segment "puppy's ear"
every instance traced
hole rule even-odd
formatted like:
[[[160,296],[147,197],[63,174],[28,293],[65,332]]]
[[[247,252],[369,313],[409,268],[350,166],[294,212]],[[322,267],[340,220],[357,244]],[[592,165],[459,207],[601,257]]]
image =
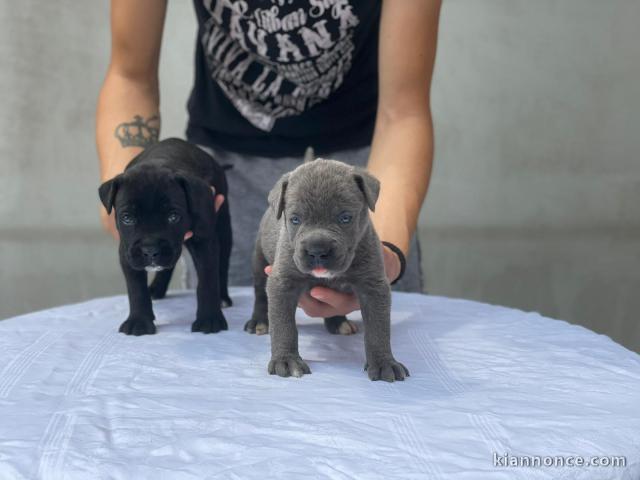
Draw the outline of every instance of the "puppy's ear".
[[[99,188],[99,196],[102,203],[107,211],[108,214],[111,214],[115,202],[115,198],[122,179],[122,174],[121,174],[103,183]]]
[[[205,182],[199,179],[189,176],[177,175],[176,180],[184,189],[187,202],[187,206],[192,222],[191,229],[195,236],[205,237],[211,229],[207,229],[214,221],[216,215],[214,197],[211,187]]]
[[[276,214],[276,218],[279,220],[282,215],[285,205],[285,195],[288,184],[289,174],[284,174],[278,181],[270,192],[268,196],[268,200],[269,204]]]
[[[358,187],[362,192],[368,207],[371,211],[375,211],[375,205],[379,195],[380,187],[380,182],[372,175],[363,169],[355,169],[354,179]]]

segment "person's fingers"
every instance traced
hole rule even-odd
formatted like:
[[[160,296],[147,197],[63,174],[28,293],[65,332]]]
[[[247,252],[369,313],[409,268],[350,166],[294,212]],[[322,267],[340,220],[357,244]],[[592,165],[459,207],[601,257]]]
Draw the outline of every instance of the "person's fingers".
[[[357,298],[354,294],[347,294],[323,287],[314,287],[311,291],[302,295],[299,300],[299,306],[304,310],[306,314],[312,317],[321,317],[325,318],[340,315],[346,315],[358,309],[359,309]]]
[[[215,195],[214,199],[214,203],[215,211],[218,212],[225,200],[225,196],[221,194],[217,194],[219,195]]]
[[[308,292],[303,293],[299,298],[298,305],[308,316],[326,318],[339,315],[346,315],[360,308],[356,295],[352,293],[347,293],[339,292],[329,288],[323,287],[314,287]],[[264,269],[266,275],[272,274],[272,265],[267,265]]]
[[[310,292],[311,297],[322,302],[326,303],[339,310],[350,312],[359,308],[359,307],[356,295],[352,293],[348,293],[340,292],[329,288],[317,286],[311,289]]]
[[[298,305],[308,316],[318,318],[326,318],[338,315],[347,314],[336,310],[336,308],[326,303],[315,299],[308,293],[304,293],[299,299]]]

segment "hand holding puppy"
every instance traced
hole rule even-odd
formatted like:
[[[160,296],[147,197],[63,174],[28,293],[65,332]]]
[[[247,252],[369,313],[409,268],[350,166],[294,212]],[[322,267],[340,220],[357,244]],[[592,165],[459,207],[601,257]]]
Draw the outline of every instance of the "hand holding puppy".
[[[326,318],[338,316],[346,315],[360,309],[360,305],[357,296],[353,293],[345,293],[325,287],[319,286],[313,288],[308,292],[304,292],[300,297],[298,306],[310,317]],[[383,245],[383,257],[386,276],[391,283],[400,276],[401,264],[397,255],[387,247]],[[270,275],[272,268],[269,264],[264,270],[267,275]]]

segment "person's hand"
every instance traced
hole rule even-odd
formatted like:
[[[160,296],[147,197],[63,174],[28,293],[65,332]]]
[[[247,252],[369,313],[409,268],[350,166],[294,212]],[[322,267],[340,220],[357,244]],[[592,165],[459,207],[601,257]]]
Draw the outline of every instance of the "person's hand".
[[[211,186],[211,191],[213,194],[213,208],[215,208],[217,213],[217,211],[221,209],[220,208],[224,202],[224,195],[220,194],[216,195],[216,189],[212,187]],[[182,240],[186,242],[186,241],[193,237],[193,233],[190,229],[188,232],[184,234],[184,239]]]
[[[385,245],[383,245],[383,258],[385,273],[390,282],[392,282],[397,279],[401,272],[402,268],[400,260],[397,254],[395,253]]]
[[[308,316],[313,317],[328,318],[333,316],[346,315],[361,308],[360,307],[357,297],[354,293],[344,293],[325,287],[318,286],[313,288],[308,292],[304,292],[299,299],[298,305]],[[387,247],[383,245],[383,256],[385,273],[390,281],[395,280],[400,273],[401,269],[400,261],[397,255]],[[270,265],[265,268],[265,274],[270,275],[272,268]]]
[[[111,214],[108,214],[105,208],[101,205],[100,212],[101,222],[104,230],[107,231],[117,242],[119,239],[119,234],[115,224],[115,212],[113,209]],[[215,190],[212,186],[212,191],[214,195],[214,207],[216,212],[218,212],[224,202],[225,198],[223,194],[215,194]],[[185,241],[189,239],[193,236],[193,232],[189,231],[185,233],[184,240]]]
[[[216,194],[215,192],[215,188],[211,187],[212,191],[214,195],[214,204],[215,212],[217,213],[220,209],[225,200],[225,196],[221,194]]]
[[[225,198],[224,195],[215,193],[215,188],[211,187],[214,197],[214,206],[215,212],[218,212],[224,202]],[[183,241],[187,241],[188,240],[193,236],[193,232],[191,231],[187,231],[184,236]]]
[[[101,204],[100,209],[100,217],[102,225],[104,230],[108,233],[117,241],[119,240],[119,234],[115,224],[115,215],[113,209],[111,214],[108,214],[105,208]]]

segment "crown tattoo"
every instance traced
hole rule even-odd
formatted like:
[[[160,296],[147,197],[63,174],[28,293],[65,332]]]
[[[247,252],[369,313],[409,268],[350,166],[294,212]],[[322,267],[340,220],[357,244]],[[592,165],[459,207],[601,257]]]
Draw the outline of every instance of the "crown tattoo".
[[[137,146],[145,148],[152,144],[157,142],[159,137],[160,123],[160,117],[155,115],[145,120],[141,115],[135,115],[133,121],[129,122],[123,122],[117,126],[114,133],[120,142],[122,147]]]

